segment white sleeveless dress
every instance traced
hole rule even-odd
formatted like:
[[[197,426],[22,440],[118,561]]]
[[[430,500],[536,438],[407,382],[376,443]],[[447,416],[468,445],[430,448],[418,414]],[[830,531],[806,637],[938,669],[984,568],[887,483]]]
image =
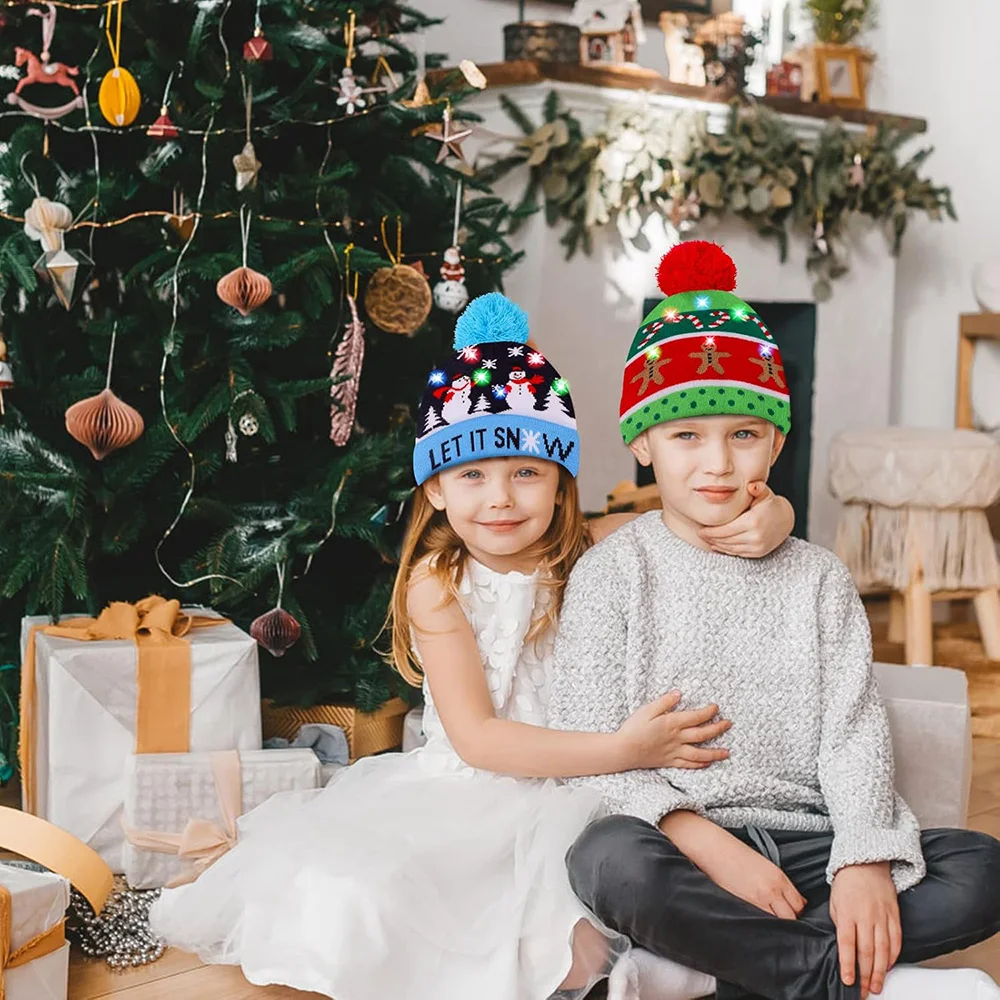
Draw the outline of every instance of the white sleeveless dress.
[[[515,779],[468,767],[451,747],[424,683],[426,745],[412,752],[361,759],[319,792],[279,794],[241,819],[239,844],[192,884],[165,891],[150,913],[154,931],[173,945],[212,963],[239,964],[252,984],[281,984],[346,1000],[546,1000],[570,970],[572,927],[588,914],[570,888],[563,858],[576,837],[603,806],[598,794],[547,780]],[[499,574],[469,559],[460,590],[463,607],[475,633],[497,717],[544,726],[552,634],[524,641],[544,597],[535,575]],[[628,947],[623,938],[613,936],[613,953]]]

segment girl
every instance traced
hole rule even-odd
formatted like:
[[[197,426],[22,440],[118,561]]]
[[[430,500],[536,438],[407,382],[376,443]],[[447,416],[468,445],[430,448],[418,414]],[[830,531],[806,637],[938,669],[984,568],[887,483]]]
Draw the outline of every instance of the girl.
[[[414,465],[417,486],[392,601],[392,658],[403,677],[424,687],[426,746],[412,752],[361,759],[320,792],[277,795],[241,820],[239,844],[191,885],[165,891],[150,914],[154,932],[211,962],[240,964],[253,984],[279,983],[343,1000],[544,1000],[552,995],[577,999],[608,974],[611,1000],[636,1000],[637,972],[625,939],[608,931],[579,904],[568,883],[563,855],[601,807],[599,795],[548,779],[657,767],[706,767],[726,752],[699,746],[729,728],[713,704],[692,712],[672,712],[680,696],[674,691],[643,707],[614,733],[567,733],[544,729],[549,661],[561,593],[573,564],[588,545],[575,487],[580,445],[567,385],[541,353],[527,345],[527,321],[520,309],[495,292],[472,302],[456,326],[456,358],[431,373],[420,411]],[[746,535],[764,534],[758,556],[777,546],[791,529],[788,504],[766,494],[740,527]],[[657,959],[654,971],[672,992],[649,993],[650,1000],[698,996],[713,989],[712,982]],[[739,531],[718,544],[739,549],[749,544]]]

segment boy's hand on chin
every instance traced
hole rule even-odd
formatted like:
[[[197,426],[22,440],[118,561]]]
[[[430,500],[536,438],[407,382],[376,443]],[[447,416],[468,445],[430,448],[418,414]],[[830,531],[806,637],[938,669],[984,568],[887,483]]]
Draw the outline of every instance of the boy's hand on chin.
[[[787,499],[775,495],[765,482],[756,481],[749,484],[747,488],[753,499],[749,508],[741,515],[725,525],[702,528],[698,533],[700,538],[711,546],[713,551],[725,554],[750,558],[760,558],[769,554],[785,541],[794,526],[794,511]]]
[[[870,994],[881,994],[886,972],[894,966],[901,949],[902,937],[897,892],[893,883],[888,862],[845,867],[836,873],[832,886],[830,900],[830,913],[836,927],[842,980],[845,985],[854,985],[856,965],[860,974],[862,1000]]]

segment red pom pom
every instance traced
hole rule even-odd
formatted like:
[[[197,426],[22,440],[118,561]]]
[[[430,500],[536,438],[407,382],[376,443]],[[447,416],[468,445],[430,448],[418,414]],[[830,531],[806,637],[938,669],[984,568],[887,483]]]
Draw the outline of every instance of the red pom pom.
[[[732,292],[736,286],[737,271],[734,262],[719,245],[708,241],[691,241],[677,244],[662,258],[657,271],[658,286],[668,296],[685,292],[714,290]]]

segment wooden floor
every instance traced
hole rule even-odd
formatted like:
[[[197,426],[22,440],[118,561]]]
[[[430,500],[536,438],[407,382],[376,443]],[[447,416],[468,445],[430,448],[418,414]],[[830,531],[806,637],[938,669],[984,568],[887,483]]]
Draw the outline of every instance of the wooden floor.
[[[109,973],[103,963],[91,961],[75,955],[71,965],[69,1000],[94,1000],[111,996],[116,1000],[260,1000],[302,1000],[317,996],[279,987],[260,988],[249,985],[237,969],[225,967],[204,967],[193,957],[177,952],[169,952],[159,962],[145,968],[120,974]],[[975,767],[970,808],[970,827],[1000,837],[1000,740],[977,740],[975,747]],[[941,967],[972,965],[984,969],[1000,981],[1000,935],[991,941],[929,964]]]

